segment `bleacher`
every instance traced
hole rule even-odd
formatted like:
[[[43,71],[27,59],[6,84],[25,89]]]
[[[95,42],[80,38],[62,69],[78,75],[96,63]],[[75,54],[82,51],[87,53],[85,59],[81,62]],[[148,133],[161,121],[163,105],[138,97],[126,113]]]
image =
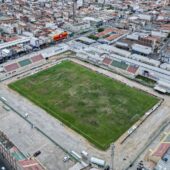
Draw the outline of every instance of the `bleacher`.
[[[127,71],[131,73],[136,74],[137,71],[139,67],[137,66],[130,65],[127,70]]]
[[[6,65],[4,68],[6,72],[9,72],[14,71],[19,68],[19,65],[16,63],[11,63],[13,64]]]
[[[103,60],[103,64],[106,65],[110,65],[112,61],[110,58],[105,57]]]
[[[117,68],[127,71],[127,72],[132,74],[135,75],[139,67],[140,66],[134,65],[130,64],[132,63],[123,62],[125,61],[120,61],[106,57],[105,57],[102,62],[103,64],[103,65],[116,67]]]
[[[32,57],[31,58],[32,63],[37,62],[43,59],[43,56],[40,54]]]
[[[42,54],[37,54],[39,55],[36,55],[30,58],[21,60],[17,62],[10,64],[4,66],[4,71],[8,73],[8,72],[12,72],[17,70],[18,69],[32,64],[35,63],[42,61],[43,61],[44,57],[43,58]]]
[[[21,67],[27,66],[28,65],[32,63],[30,59],[24,59],[26,60],[22,60],[18,62]]]
[[[122,61],[119,61],[113,60],[111,64],[112,66],[125,70],[127,69],[129,65]]]

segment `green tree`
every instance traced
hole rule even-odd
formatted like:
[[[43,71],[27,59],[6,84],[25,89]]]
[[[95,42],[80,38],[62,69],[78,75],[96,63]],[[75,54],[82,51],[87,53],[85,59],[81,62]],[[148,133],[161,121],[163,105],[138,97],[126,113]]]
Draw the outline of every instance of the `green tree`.
[[[100,28],[99,27],[98,32],[100,32],[104,31],[104,28]]]
[[[98,40],[98,37],[94,35],[90,35],[87,37],[94,40]]]

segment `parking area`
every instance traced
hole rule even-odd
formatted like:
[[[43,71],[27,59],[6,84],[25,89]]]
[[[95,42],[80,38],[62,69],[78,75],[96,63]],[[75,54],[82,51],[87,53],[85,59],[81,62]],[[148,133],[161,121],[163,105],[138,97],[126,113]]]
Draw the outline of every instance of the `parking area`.
[[[32,156],[35,152],[40,150],[42,152],[41,153],[37,158],[47,169],[52,170],[56,169],[57,170],[68,170],[73,164],[74,166],[74,161],[70,160],[69,161],[64,163],[63,159],[66,154],[66,153],[54,144],[40,133],[22,118],[19,116],[14,112],[8,109],[1,101],[0,104],[0,117],[1,121],[0,126],[0,130],[2,130],[21,151],[25,156]]]

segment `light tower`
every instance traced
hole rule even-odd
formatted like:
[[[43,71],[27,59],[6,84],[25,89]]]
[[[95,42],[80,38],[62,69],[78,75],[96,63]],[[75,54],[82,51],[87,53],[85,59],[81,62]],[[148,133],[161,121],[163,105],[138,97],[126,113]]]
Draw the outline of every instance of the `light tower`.
[[[65,0],[62,0],[62,19],[64,16],[64,6]]]
[[[102,4],[102,10],[103,10],[105,6],[106,0],[104,0]]]
[[[115,150],[115,146],[116,145],[112,144],[111,149],[111,170],[115,170],[114,167],[114,160]]]

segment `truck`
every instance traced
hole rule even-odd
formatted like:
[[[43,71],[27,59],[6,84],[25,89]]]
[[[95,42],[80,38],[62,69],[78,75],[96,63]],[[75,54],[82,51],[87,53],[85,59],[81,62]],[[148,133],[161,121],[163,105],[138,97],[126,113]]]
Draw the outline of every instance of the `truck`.
[[[101,167],[104,167],[106,163],[104,160],[94,157],[91,157],[90,160],[91,163],[94,164],[95,164]]]

